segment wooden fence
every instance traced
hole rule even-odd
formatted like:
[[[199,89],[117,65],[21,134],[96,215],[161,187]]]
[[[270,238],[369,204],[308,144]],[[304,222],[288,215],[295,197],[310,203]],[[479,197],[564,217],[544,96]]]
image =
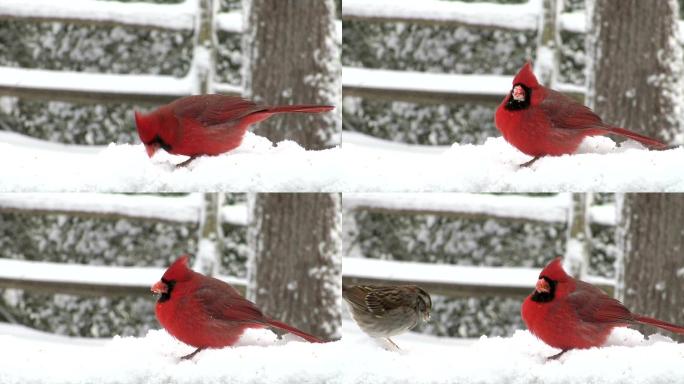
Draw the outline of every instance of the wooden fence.
[[[578,206],[574,201],[588,195],[562,195],[547,197],[504,195],[457,194],[344,194],[343,201],[344,211],[367,210],[399,214],[431,214],[456,217],[490,218],[550,222],[568,222],[586,208],[580,228],[592,222],[604,225],[615,225],[614,206]],[[216,220],[234,225],[248,225],[247,205],[221,205],[215,194],[194,194],[180,197],[98,194],[0,194],[0,212],[19,212],[27,214],[65,214],[108,219],[125,218],[172,222],[207,222],[206,212],[218,212]],[[344,257],[343,262],[343,282],[371,284],[413,283],[422,285],[436,293],[453,297],[498,295],[520,297],[532,289],[539,271],[531,268],[489,268],[400,262]],[[159,268],[74,265],[0,259],[0,287],[73,294],[106,296],[119,295],[149,295],[149,286],[161,276],[163,270]],[[584,275],[584,278],[612,292],[613,282],[605,278]],[[241,290],[245,289],[245,279],[228,276],[220,276]],[[198,236],[205,239],[211,232],[200,229]],[[216,224],[209,223],[204,225],[211,230]],[[567,236],[576,236],[571,230]],[[590,241],[580,237],[578,241]]]

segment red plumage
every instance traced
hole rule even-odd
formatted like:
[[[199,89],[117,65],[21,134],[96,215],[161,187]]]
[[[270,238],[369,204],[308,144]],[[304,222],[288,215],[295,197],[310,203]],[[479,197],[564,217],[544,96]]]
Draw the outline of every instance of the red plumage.
[[[323,342],[316,337],[284,323],[265,316],[256,305],[243,297],[230,285],[220,280],[192,271],[187,265],[188,257],[183,255],[167,269],[161,280],[152,287],[153,292],[161,294],[155,308],[156,316],[161,325],[174,337],[187,344],[198,348],[195,352],[185,357],[191,357],[204,348],[221,348],[233,345],[247,328],[260,328],[273,327],[296,335],[310,342]]]
[[[614,134],[635,140],[650,148],[663,149],[666,145],[658,140],[638,134],[622,128],[607,125],[589,108],[569,97],[539,84],[532,70],[531,65],[528,61],[520,70],[513,80],[513,87],[498,108],[495,115],[495,125],[507,141],[524,153],[536,158],[549,155],[554,156],[574,153],[584,138],[588,136]]]
[[[317,113],[333,110],[333,106],[311,105],[266,106],[238,97],[212,94],[185,97],[178,99],[147,114],[135,112],[136,127],[140,138],[150,157],[160,148],[172,154],[194,157],[205,155],[216,155],[227,152],[239,146],[246,131],[250,125],[264,120],[275,114],[282,113]]]
[[[684,334],[684,327],[672,324],[648,317],[632,313],[617,300],[610,297],[600,289],[582,281],[577,280],[566,274],[561,265],[561,258],[555,258],[540,273],[536,289],[524,302],[521,309],[522,318],[529,330],[548,345],[564,350],[590,348],[604,344],[613,328],[630,326],[638,323],[650,325],[680,334]]]

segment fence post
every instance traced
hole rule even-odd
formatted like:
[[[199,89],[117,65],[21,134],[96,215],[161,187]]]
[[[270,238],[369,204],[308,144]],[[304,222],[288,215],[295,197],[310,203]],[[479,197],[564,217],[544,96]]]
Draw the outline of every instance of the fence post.
[[[564,261],[564,266],[573,277],[582,278],[588,274],[589,257],[591,252],[591,236],[590,219],[589,214],[593,196],[589,193],[573,193],[570,201],[570,205],[568,211],[568,223],[566,249]]]
[[[214,19],[218,6],[218,1],[212,0],[196,0],[199,2],[198,7],[198,16],[195,29],[195,39],[191,72],[196,79],[195,93],[200,94],[205,94],[213,92],[212,87],[215,67],[216,47],[216,35],[214,25]]]
[[[538,30],[536,59],[535,66],[535,71],[542,84],[550,87],[554,87],[557,81],[560,63],[560,50],[561,42],[559,21],[560,23],[560,15],[563,9],[563,0],[541,0],[541,6]]]
[[[219,271],[222,240],[223,236],[221,222],[221,217],[220,210],[223,204],[223,194],[219,193],[204,193],[200,214],[199,231],[198,250],[193,267],[195,270],[208,275],[217,275]]]

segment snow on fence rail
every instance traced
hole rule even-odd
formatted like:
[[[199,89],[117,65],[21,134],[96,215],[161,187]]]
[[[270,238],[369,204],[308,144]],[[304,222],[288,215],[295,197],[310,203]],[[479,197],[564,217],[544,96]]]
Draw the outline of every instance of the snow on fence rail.
[[[432,293],[452,297],[502,296],[519,297],[527,295],[533,289],[539,273],[539,268],[481,267],[392,261],[363,258],[344,257],[343,262],[343,283],[348,284],[418,284]],[[163,275],[164,268],[106,266],[27,261],[0,258],[0,288],[10,288],[44,292],[102,296],[150,295],[150,286]],[[611,293],[615,284],[612,280],[594,276],[588,276],[584,278]],[[231,284],[244,293],[246,281],[241,278],[220,275],[219,278]]]
[[[509,219],[548,222],[567,222],[569,218],[569,212],[572,202],[569,194],[560,194],[548,197],[513,195],[470,194],[432,193],[428,194],[402,193],[362,193],[358,194],[344,194],[343,205],[346,210],[359,210],[397,214],[430,214],[444,216]],[[590,221],[597,224],[609,226],[615,225],[616,221],[615,208],[614,204],[590,206],[589,213]]]
[[[343,259],[343,283],[348,284],[417,284],[431,293],[453,297],[504,296],[521,297],[526,296],[533,290],[541,268],[495,267],[484,267],[381,260],[375,259],[348,257]],[[613,280],[591,275],[582,279],[600,287],[611,294],[615,284]]]
[[[422,23],[433,25],[435,24],[462,25],[515,30],[532,30],[537,28],[541,7],[541,0],[530,0],[523,4],[503,4],[473,3],[458,1],[424,0],[419,2],[412,0],[344,0],[342,4],[342,15],[344,20],[382,21]]]
[[[36,214],[65,214],[89,217],[112,218],[133,218],[169,222],[198,222],[200,218],[203,202],[201,194],[192,194],[184,196],[135,195],[84,193],[67,194],[61,193],[32,193],[14,194],[0,194],[0,212],[16,212]],[[247,207],[243,204],[222,206],[221,211],[221,222],[233,225],[243,226],[247,224]]]
[[[379,69],[343,67],[343,95],[398,101],[417,102],[457,102],[500,103],[511,85],[512,76],[492,75],[470,75],[439,73],[428,73]],[[555,88],[575,98],[580,99],[584,98],[585,88],[570,84],[557,84]]]
[[[41,261],[40,262],[0,258],[0,288],[11,288],[52,293],[61,293],[81,295],[108,296],[143,295],[151,295],[150,290],[151,285],[160,279],[166,268],[144,267],[127,267],[56,263]],[[244,292],[246,285],[246,281],[240,278],[224,276],[217,277],[229,283]]]

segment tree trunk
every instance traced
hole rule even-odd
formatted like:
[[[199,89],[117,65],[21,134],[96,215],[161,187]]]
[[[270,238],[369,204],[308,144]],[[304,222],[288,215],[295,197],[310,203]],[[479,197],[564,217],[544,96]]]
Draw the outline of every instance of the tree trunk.
[[[537,48],[534,72],[537,74],[541,83],[548,87],[554,88],[557,81],[559,66],[560,68],[560,53],[561,41],[559,21],[561,13],[563,9],[563,0],[542,0],[542,16],[539,20],[539,33],[537,39]]]
[[[607,123],[619,126],[669,142],[682,139],[681,106],[682,51],[676,37],[678,14],[678,4],[676,0],[649,1],[639,0],[611,0],[601,1],[589,0],[587,4],[589,28],[587,51],[589,55],[588,66],[588,87],[587,102]]]
[[[589,193],[573,193],[571,197],[571,204],[569,212],[567,233],[566,250],[564,260],[564,268],[574,277],[582,279],[586,276],[589,264],[589,257],[591,253],[591,233],[589,212],[592,201],[592,195]]]
[[[255,302],[270,316],[300,328],[324,339],[340,338],[341,316],[341,199],[340,194],[257,194],[249,199],[253,206],[249,234],[249,241],[253,254],[248,265],[248,297]]]
[[[335,4],[333,0],[243,0],[243,9],[246,15],[246,29],[243,35],[244,73],[244,95],[264,104],[310,104],[341,105],[341,68],[338,43],[335,38]],[[286,114],[272,118],[259,124],[254,133],[267,137],[272,141],[293,140],[307,149],[323,149],[339,144],[341,139],[341,112],[338,108],[331,112],[315,114]]]
[[[221,247],[223,236],[220,211],[223,204],[223,194],[219,193],[204,193],[202,208],[200,214],[198,250],[197,255],[193,264],[193,269],[198,272],[211,276],[217,275],[219,271],[221,255]]]
[[[684,324],[684,246],[684,194],[628,194],[618,199],[619,224],[617,234],[617,242],[622,259],[618,260],[617,276],[618,274],[617,294],[627,307],[634,312],[678,324]],[[649,334],[654,332],[655,328],[645,327],[640,330]],[[671,337],[675,336],[665,331],[661,331]]]

